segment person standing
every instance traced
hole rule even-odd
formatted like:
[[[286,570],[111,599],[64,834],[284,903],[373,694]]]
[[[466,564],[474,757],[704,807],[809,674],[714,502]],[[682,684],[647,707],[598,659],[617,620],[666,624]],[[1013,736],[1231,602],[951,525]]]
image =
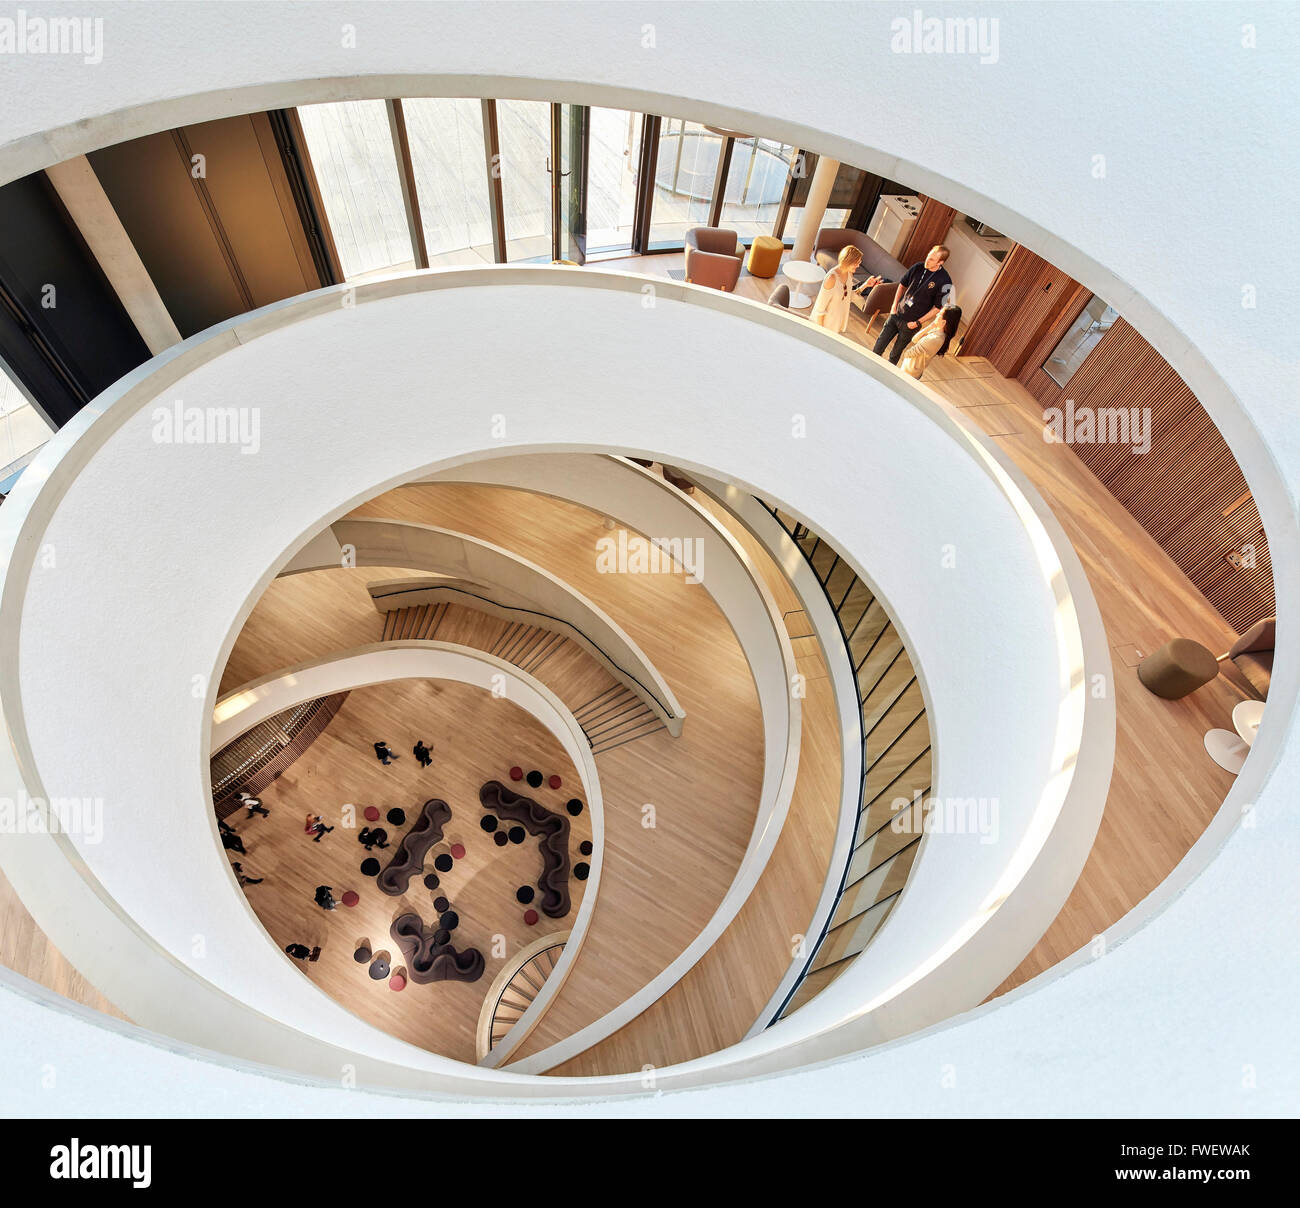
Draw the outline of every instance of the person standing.
[[[431,765],[432,759],[431,749],[421,740],[417,740],[415,745],[413,751],[415,757],[422,767],[426,768]]]
[[[316,904],[323,909],[333,911],[336,907],[336,903],[332,893],[332,887],[321,885],[316,888],[314,899]]]
[[[953,284],[944,266],[950,252],[944,245],[935,245],[923,261],[910,267],[899,282],[891,310],[873,350],[882,357],[892,341],[894,346],[888,355],[892,363],[897,364],[905,348],[915,335],[938,314],[942,306],[950,300]]]
[[[861,263],[862,253],[860,249],[850,244],[841,249],[836,266],[829,271],[824,279],[810,315],[811,322],[824,328],[841,334],[846,331],[851,309],[851,296],[854,291],[854,275]],[[879,284],[881,279],[872,275],[859,290]]]

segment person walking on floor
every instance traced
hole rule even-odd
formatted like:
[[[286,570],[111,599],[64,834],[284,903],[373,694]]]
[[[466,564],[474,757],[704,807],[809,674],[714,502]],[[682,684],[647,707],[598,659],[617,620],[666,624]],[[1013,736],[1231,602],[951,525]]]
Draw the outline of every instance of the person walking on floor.
[[[234,851],[240,854],[247,854],[243,841],[237,833],[223,820],[218,819],[219,833],[224,849]]]
[[[308,814],[304,832],[314,836],[313,841],[319,843],[323,834],[333,831],[334,827],[325,825],[322,816],[318,814]]]
[[[962,308],[955,306],[945,306],[916,336],[906,348],[899,364],[903,371],[919,380],[933,357],[943,357],[948,350],[951,341],[957,334],[962,316]]]
[[[245,791],[241,791],[236,795],[239,803],[248,810],[247,818],[251,819],[256,814],[260,814],[265,817],[269,817],[269,810],[265,808],[261,800]]]
[[[377,757],[384,766],[388,766],[391,762],[399,757],[391,751],[386,742],[380,741],[374,743],[373,747]]]
[[[232,862],[232,868],[236,875],[238,884],[242,887],[252,884],[258,884],[263,882],[265,878],[253,878],[248,876],[243,873],[241,862]]]
[[[943,266],[950,252],[944,245],[935,245],[923,261],[910,267],[899,282],[892,307],[873,349],[876,355],[883,356],[892,341],[894,346],[888,355],[892,363],[897,364],[905,348],[915,335],[938,314],[940,308],[948,302],[953,287],[951,278]]]
[[[432,751],[422,740],[418,740],[413,749],[414,756],[421,766],[426,768],[432,764]]]
[[[318,960],[321,950],[319,946],[310,949],[304,944],[295,942],[287,945],[284,951],[294,959],[314,962]]]

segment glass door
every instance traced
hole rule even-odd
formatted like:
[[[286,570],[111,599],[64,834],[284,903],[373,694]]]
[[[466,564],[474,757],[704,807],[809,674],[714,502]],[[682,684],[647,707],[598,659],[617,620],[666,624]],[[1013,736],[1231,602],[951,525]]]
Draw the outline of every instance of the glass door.
[[[590,109],[585,106],[556,103],[553,107],[553,162],[558,168],[555,179],[556,204],[554,208],[555,230],[555,259],[585,264],[587,237],[587,186],[590,127]]]

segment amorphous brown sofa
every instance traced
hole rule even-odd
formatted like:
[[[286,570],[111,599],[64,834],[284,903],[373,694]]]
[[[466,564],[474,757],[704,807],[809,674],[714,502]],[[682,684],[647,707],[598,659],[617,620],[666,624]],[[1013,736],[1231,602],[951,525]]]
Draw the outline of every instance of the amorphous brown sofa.
[[[420,871],[429,849],[442,838],[444,828],[451,817],[451,808],[442,799],[432,799],[425,802],[419,817],[403,838],[389,864],[377,876],[377,887],[388,896],[399,896],[405,892],[412,877]]]
[[[685,237],[685,278],[687,282],[706,286],[729,292],[734,291],[740,275],[742,264],[742,254],[738,252],[738,237],[736,231],[724,228],[696,227],[687,231]]]
[[[1268,617],[1259,621],[1237,640],[1227,652],[1218,658],[1219,664],[1230,660],[1262,700],[1266,700],[1270,685],[1274,654],[1276,617]]]
[[[541,895],[538,908],[549,917],[557,919],[567,916],[571,907],[569,884],[570,861],[568,852],[569,822],[566,817],[549,810],[530,798],[517,794],[500,782],[491,780],[480,788],[480,800],[484,809],[502,818],[520,823],[530,834],[540,837],[543,870],[537,882]]]
[[[460,952],[447,940],[439,944],[439,930],[427,928],[418,914],[407,913],[397,917],[391,925],[390,934],[407,960],[410,979],[420,985],[443,980],[474,982],[482,976],[485,968],[485,959],[480,951],[473,947]]]

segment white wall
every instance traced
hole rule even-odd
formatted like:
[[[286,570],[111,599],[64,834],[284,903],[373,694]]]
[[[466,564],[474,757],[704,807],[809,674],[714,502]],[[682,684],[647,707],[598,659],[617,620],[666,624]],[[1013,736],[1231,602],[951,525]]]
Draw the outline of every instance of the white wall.
[[[1026,1106],[1035,1111],[1275,1111],[1296,1101],[1286,1070],[1296,1068],[1295,971],[1277,961],[1290,948],[1300,827],[1284,789],[1300,775],[1292,728],[1297,676],[1291,624],[1297,585],[1296,485],[1300,483],[1300,432],[1292,420],[1299,338],[1290,319],[1297,286],[1278,260],[1294,235],[1296,52],[1286,5],[966,5],[966,13],[1000,19],[999,62],[983,66],[970,56],[892,54],[889,6],[750,4],[741,23],[730,5],[515,5],[442,8],[434,21],[416,5],[295,11],[245,6],[101,6],[111,38],[100,66],[16,56],[0,60],[5,93],[23,100],[0,111],[0,180],[136,133],[292,100],[397,93],[497,94],[636,105],[784,138],[904,180],[965,212],[976,213],[1101,293],[1175,364],[1219,423],[1246,471],[1268,528],[1279,592],[1281,650],[1265,725],[1229,806],[1173,877],[1171,891],[1219,858],[1169,911],[1106,958],[1053,985],[1032,984],[1032,1008],[1006,1006],[941,1038],[944,1051],[972,1072],[958,1094],[930,1092],[935,1046],[927,1041],[784,1082],[771,1101],[789,1109],[854,1101],[853,1081],[872,1088],[873,1103],[941,1113]],[[818,87],[788,87],[790,46],[817,46]],[[1242,803],[1252,801],[1264,832],[1241,832],[1219,853]],[[345,50],[322,16],[360,23],[357,47]],[[1243,1093],[1239,1065],[1250,1058],[1276,1074]],[[752,1108],[755,1091],[709,1098]],[[716,71],[719,42],[733,49],[728,72]],[[1135,913],[1146,919],[1167,896],[1159,892]],[[1245,286],[1258,291],[1254,308],[1241,306]],[[909,96],[934,96],[934,105],[898,103]],[[654,50],[645,48],[644,24],[654,26]]]
[[[306,1022],[323,1039],[343,1044],[344,1021],[304,1001],[300,978],[250,949],[251,912],[231,908],[229,875],[212,831],[203,776],[204,712],[192,676],[214,677],[261,588],[325,523],[394,483],[479,454],[506,399],[527,400],[510,411],[504,451],[623,449],[713,471],[801,514],[873,576],[905,622],[910,649],[945,672],[930,678],[939,792],[999,798],[1003,844],[975,860],[961,836],[931,836],[927,864],[941,880],[940,908],[918,911],[909,925],[913,962],[963,928],[1073,784],[1083,813],[1101,808],[1105,767],[1072,768],[1083,691],[1068,579],[1029,503],[1005,471],[919,387],[841,340],[756,304],[686,286],[661,287],[652,316],[655,340],[638,348],[628,336],[647,322],[639,277],[533,268],[416,275],[276,306],[158,358],[159,387],[144,374],[120,384],[60,435],[0,513],[0,549],[9,548],[0,644],[16,644],[22,683],[0,681],[0,695],[30,791],[56,796],[102,795],[109,821],[100,845],[71,836],[78,866],[174,960],[274,1020]],[[261,411],[261,442],[255,457],[232,445],[156,443],[155,401],[179,397],[194,408],[236,399]],[[33,884],[18,850],[0,855],[37,920],[78,965],[97,960],[54,877]],[[810,386],[807,440],[771,440],[789,429],[789,401]],[[847,977],[818,1001],[827,1010],[850,1015],[863,989]],[[1006,691],[988,700],[983,666],[962,656],[977,647],[1000,664]],[[623,350],[626,382],[595,411],[586,400],[604,395],[613,350]],[[445,390],[436,431],[424,423],[427,382],[435,369]],[[139,996],[145,987],[101,962],[99,988]],[[912,466],[921,463],[945,479],[945,494],[916,496]],[[505,361],[477,334],[495,324],[510,330],[515,357]],[[119,559],[100,533],[135,531],[132,560]],[[711,350],[744,342],[757,354],[737,364],[717,360]],[[699,407],[697,399],[731,397],[745,416]],[[65,723],[69,714],[94,720],[96,742]],[[225,1027],[211,1039],[238,1050],[245,1038]],[[937,553],[954,541],[964,554],[951,569]],[[136,709],[117,708],[121,684],[130,684]],[[678,364],[693,363],[692,390],[682,390]],[[372,1057],[390,1051],[378,1037],[364,1036]],[[355,407],[359,396],[382,400],[382,412]],[[209,935],[203,959],[195,959],[192,936]],[[59,551],[50,565],[34,558],[43,546]],[[303,439],[321,425],[332,440]]]

